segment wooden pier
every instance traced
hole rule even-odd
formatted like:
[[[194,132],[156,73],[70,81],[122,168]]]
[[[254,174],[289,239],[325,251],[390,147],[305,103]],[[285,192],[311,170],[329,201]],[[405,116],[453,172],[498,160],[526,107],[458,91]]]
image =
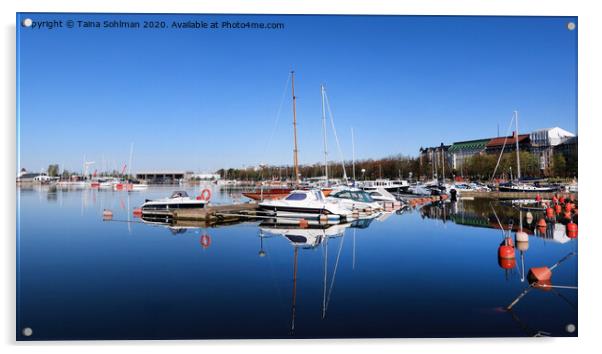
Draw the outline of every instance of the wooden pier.
[[[246,220],[258,216],[258,204],[254,203],[242,203],[238,204],[218,205],[211,205],[198,209],[177,209],[169,211],[165,211],[148,213],[143,213],[143,216],[149,216],[153,217],[162,216],[170,218],[177,224],[184,224],[189,221],[195,223],[202,222],[207,224],[224,223],[228,223]]]

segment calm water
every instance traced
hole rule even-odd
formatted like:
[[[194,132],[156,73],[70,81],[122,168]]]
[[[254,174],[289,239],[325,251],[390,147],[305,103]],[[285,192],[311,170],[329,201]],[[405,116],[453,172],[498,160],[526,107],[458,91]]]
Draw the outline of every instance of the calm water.
[[[71,339],[270,338],[532,336],[538,333],[556,336],[576,336],[566,330],[568,324],[577,325],[577,291],[564,289],[543,290],[533,289],[509,312],[503,310],[529,285],[522,280],[523,268],[518,250],[516,266],[506,271],[498,264],[497,250],[503,236],[488,202],[462,201],[456,204],[419,208],[361,224],[336,226],[325,229],[283,230],[271,224],[255,222],[212,228],[173,228],[142,223],[130,213],[145,200],[167,196],[178,187],[161,187],[139,192],[21,188],[18,192],[20,207],[18,230],[17,338],[22,340]],[[523,253],[524,267],[550,266],[569,253],[577,250],[577,239],[568,239],[560,224],[545,235],[530,234],[528,249]],[[553,273],[552,284],[577,286],[577,259],[576,255],[562,263]],[[519,222],[519,211],[494,203],[494,208],[503,225]],[[214,201],[228,201],[238,195],[214,191]],[[103,208],[114,211],[114,221],[102,222]],[[26,327],[34,329],[32,337],[24,337],[20,330]],[[185,187],[189,194],[199,195],[199,188]]]

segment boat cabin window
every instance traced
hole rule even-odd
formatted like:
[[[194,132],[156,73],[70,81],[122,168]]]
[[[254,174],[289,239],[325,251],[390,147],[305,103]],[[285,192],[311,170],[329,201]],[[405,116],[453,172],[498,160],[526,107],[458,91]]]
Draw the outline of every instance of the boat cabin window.
[[[307,196],[305,193],[293,193],[291,194],[284,199],[286,200],[299,201],[304,200],[308,197]]]
[[[314,192],[316,200],[321,201],[323,200],[323,195],[321,191],[316,191]]]
[[[171,196],[171,198],[181,198],[188,197],[188,194],[184,191],[175,191]]]
[[[361,191],[357,191],[359,192],[352,192],[352,198],[353,200],[363,202],[370,203],[374,201],[368,193]]]
[[[351,194],[349,192],[345,191],[344,192],[340,192],[334,195],[337,198],[347,198],[347,199],[351,198]]]

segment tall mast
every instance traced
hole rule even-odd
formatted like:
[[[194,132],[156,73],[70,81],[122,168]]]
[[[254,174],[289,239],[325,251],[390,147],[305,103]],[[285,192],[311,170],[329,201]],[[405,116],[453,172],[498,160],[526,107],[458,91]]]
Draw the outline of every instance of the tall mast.
[[[130,148],[129,162],[128,169],[128,173],[127,171],[128,177],[131,177],[131,169],[133,154],[134,144],[132,141]]]
[[[355,169],[355,154],[354,135],[354,130],[352,126],[351,129],[352,147],[352,173],[354,182],[356,180]]]
[[[518,118],[518,111],[514,111],[515,117],[516,137],[516,147],[517,167],[517,181],[520,181],[521,175],[520,159],[519,150],[519,142],[518,135],[519,137]]]
[[[327,140],[326,121],[325,108],[324,91],[324,87],[325,86],[321,85],[321,89],[322,111],[322,125],[323,133],[324,155],[324,163],[325,171],[326,183],[328,184],[329,177],[328,172],[328,157]]]
[[[294,139],[294,168],[295,178],[294,178],[297,183],[299,182],[299,177],[298,154],[297,134],[296,117],[296,99],[294,85],[294,71],[291,71],[292,83],[292,99],[293,117]]]

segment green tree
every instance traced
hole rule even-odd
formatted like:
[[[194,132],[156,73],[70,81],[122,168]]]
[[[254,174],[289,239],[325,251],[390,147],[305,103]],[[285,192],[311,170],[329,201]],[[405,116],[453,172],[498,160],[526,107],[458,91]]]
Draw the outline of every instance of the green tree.
[[[53,177],[58,176],[59,172],[59,165],[57,164],[52,164],[48,166],[47,172],[48,176]]]
[[[552,164],[552,169],[555,177],[566,177],[567,173],[567,165],[566,160],[563,154],[555,154],[553,157]]]

